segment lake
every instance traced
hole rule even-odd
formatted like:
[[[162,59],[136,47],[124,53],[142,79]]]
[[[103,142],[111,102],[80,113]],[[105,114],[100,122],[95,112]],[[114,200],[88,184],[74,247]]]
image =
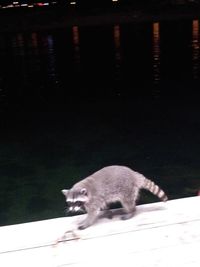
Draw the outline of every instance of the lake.
[[[65,29],[11,33],[0,33],[0,128],[0,175],[1,179],[0,200],[0,224],[5,225],[64,216],[65,204],[61,189],[72,186],[73,183],[107,165],[116,164],[127,165],[151,178],[163,188],[171,199],[197,195],[200,189],[200,171],[199,162],[200,140],[200,109],[199,104],[200,72],[200,23],[198,19],[175,20],[96,26],[79,27],[75,25]],[[139,203],[146,203],[158,200],[151,195],[143,191]]]

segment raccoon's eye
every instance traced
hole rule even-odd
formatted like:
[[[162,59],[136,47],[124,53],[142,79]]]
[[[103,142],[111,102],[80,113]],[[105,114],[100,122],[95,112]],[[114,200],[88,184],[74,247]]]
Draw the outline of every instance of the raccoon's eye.
[[[75,205],[76,204],[78,206],[83,206],[84,202],[82,201],[76,201]]]
[[[67,206],[72,206],[72,201],[67,201],[66,200]]]

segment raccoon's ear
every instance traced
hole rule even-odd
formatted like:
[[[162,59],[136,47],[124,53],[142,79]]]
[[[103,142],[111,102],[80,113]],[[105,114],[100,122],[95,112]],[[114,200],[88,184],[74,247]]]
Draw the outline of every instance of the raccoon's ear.
[[[86,188],[82,188],[80,192],[82,195],[87,195],[87,189]]]
[[[67,195],[69,190],[65,189],[64,189],[60,191],[65,195],[66,197]]]

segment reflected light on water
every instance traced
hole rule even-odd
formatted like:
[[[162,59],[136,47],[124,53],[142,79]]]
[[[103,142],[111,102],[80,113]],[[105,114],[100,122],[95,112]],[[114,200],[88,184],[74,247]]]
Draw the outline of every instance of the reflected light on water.
[[[118,50],[120,47],[120,26],[119,25],[115,25],[114,28],[114,42],[116,50]],[[120,52],[119,54],[116,55],[120,57]]]
[[[193,20],[192,23],[192,51],[193,69],[193,75],[194,79],[198,79],[199,77],[199,59],[200,55],[199,50],[200,49],[199,42],[199,20]]]
[[[72,36],[74,51],[74,63],[76,66],[77,67],[81,66],[80,65],[80,45],[79,30],[78,26],[73,26],[72,29]]]
[[[53,36],[49,34],[46,38],[48,55],[48,72],[51,77],[56,82],[57,82],[56,79],[56,75],[55,62],[55,58],[54,43]]]
[[[31,35],[31,45],[34,49],[35,54],[38,54],[38,38],[37,33],[33,32]]]
[[[118,81],[120,80],[120,76],[121,72],[120,68],[121,66],[121,52],[120,48],[121,44],[120,39],[120,26],[118,25],[114,25],[113,30],[114,43],[115,51],[115,76],[116,74],[115,80]],[[118,95],[121,95],[119,94],[121,93],[117,92]]]
[[[24,38],[22,34],[20,33],[13,37],[12,41],[12,45],[15,55],[19,55],[21,56],[25,55],[24,44]]]
[[[160,26],[159,22],[154,22],[153,25],[153,76],[154,84],[158,84],[160,80]]]

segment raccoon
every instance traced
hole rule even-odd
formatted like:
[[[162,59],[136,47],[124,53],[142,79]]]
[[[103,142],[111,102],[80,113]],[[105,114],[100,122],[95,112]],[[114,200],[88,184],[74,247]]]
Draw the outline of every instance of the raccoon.
[[[70,190],[65,189],[61,190],[65,197],[69,210],[76,212],[80,210],[85,210],[87,217],[78,225],[78,229],[82,230],[92,225],[96,221],[99,216],[101,211],[105,211],[111,218],[111,214],[109,210],[109,204],[117,202],[120,202],[124,209],[124,213],[120,218],[124,220],[131,218],[134,214],[136,207],[136,202],[138,198],[141,189],[145,189],[149,191],[155,195],[160,199],[165,202],[168,198],[164,191],[157,185],[152,181],[141,174],[133,170],[128,167],[124,166],[113,165],[105,167],[92,174],[74,185]]]

